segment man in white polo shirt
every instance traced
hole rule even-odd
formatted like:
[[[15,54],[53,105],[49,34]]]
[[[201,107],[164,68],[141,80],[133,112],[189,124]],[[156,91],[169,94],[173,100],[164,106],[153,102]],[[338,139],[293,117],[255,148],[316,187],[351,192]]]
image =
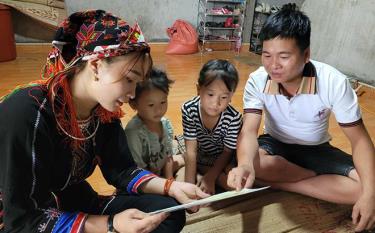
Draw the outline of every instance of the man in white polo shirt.
[[[326,64],[310,60],[310,20],[306,15],[292,7],[286,7],[268,18],[261,31],[260,37],[263,42],[262,59],[263,67],[250,74],[244,92],[244,111],[243,126],[237,142],[238,167],[233,169],[228,176],[228,185],[238,189],[251,186],[255,178],[276,188],[299,193],[335,203],[354,204],[352,216],[357,231],[373,228],[375,220],[375,152],[373,144],[362,121],[361,114],[356,95],[345,76],[334,68]],[[331,137],[328,132],[329,116],[332,111],[338,123],[349,140],[352,147],[353,157],[330,145]],[[265,115],[265,133],[257,138],[263,111]]]

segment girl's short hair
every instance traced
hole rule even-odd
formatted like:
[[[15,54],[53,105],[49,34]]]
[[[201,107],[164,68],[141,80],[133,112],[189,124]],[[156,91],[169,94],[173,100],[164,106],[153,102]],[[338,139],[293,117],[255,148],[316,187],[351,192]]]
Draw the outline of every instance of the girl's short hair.
[[[141,82],[137,83],[136,89],[135,92],[135,97],[131,100],[129,101],[136,101],[139,96],[140,96],[142,92],[149,90],[156,89],[158,89],[162,91],[167,94],[169,94],[169,90],[170,86],[174,81],[168,78],[166,72],[154,67],[153,66],[150,73],[148,78]]]
[[[198,85],[199,87],[206,86],[210,85],[213,81],[219,79],[223,81],[229,91],[233,92],[235,91],[239,81],[238,73],[235,67],[231,63],[226,60],[219,59],[209,60],[206,64],[204,64],[200,72],[198,81]]]

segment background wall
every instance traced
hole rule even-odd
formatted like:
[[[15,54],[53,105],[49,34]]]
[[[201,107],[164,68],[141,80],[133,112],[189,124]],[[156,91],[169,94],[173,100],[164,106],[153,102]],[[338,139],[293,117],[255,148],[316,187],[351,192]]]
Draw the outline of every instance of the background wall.
[[[334,66],[347,75],[369,84],[375,87],[375,0],[305,0],[302,6],[302,10],[309,16],[312,22],[312,36],[311,40],[312,58],[318,60],[325,62]]]
[[[375,82],[375,0],[257,0],[257,2],[265,2],[271,5],[280,5],[290,2],[296,3],[310,18],[312,22],[312,38],[311,42],[312,58],[331,64],[347,75],[374,86]],[[197,21],[198,0],[113,0],[109,1],[97,0],[65,0],[68,14],[85,9],[100,8],[111,12],[122,17],[132,24],[138,21],[148,41],[167,41],[166,28],[170,27],[176,19],[185,19],[196,27]],[[53,31],[42,25],[36,24],[26,16],[13,11],[13,18],[17,42],[32,42],[41,41],[50,42],[53,36]],[[249,42],[250,32],[252,24],[254,7],[256,6],[256,1],[248,0],[246,14],[246,19],[244,31],[244,42]]]
[[[113,0],[109,1],[97,0],[82,0],[78,1],[74,0],[66,0],[68,14],[84,9],[99,8],[113,13],[123,18],[132,24],[137,20],[140,25],[143,32],[148,41],[167,41],[168,39],[166,32],[166,29],[171,26],[176,19],[183,19],[194,25],[197,24],[198,0]]]

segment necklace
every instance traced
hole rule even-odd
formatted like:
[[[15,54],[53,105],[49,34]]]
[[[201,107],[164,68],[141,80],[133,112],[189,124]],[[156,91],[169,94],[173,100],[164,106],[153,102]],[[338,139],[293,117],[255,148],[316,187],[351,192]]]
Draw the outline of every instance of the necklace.
[[[64,134],[71,138],[75,140],[84,141],[90,139],[94,137],[99,127],[100,121],[98,117],[97,119],[97,123],[95,127],[95,129],[92,134],[91,134],[86,137],[76,137],[68,133],[61,125],[58,120],[56,116],[55,109],[54,101],[56,101],[55,99],[52,104],[52,110],[55,116],[55,119],[58,126]],[[78,120],[78,123],[81,131],[82,133],[82,128],[86,129],[88,128],[90,121],[92,118],[92,116],[85,120]],[[54,89],[54,86],[52,86],[52,95],[56,97],[57,96]],[[87,130],[85,131],[88,132]],[[80,124],[81,122],[81,126]]]
[[[59,127],[63,132],[65,134],[69,137],[75,140],[79,140],[82,141],[90,139],[90,138],[94,137],[99,127],[99,122],[100,124],[99,118],[97,118],[97,123],[95,127],[95,129],[92,134],[91,134],[86,137],[76,137],[68,133],[60,124],[57,120],[56,118],[57,125],[59,126]],[[82,130],[81,126],[80,129]],[[82,127],[85,128],[85,126]]]
[[[78,125],[83,135],[88,134],[89,134],[89,128],[91,124],[92,118],[92,114],[90,117],[84,120],[77,120]]]

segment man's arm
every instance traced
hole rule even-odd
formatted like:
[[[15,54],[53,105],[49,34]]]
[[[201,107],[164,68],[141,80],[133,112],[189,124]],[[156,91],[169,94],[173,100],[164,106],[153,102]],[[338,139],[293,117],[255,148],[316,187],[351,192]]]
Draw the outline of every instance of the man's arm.
[[[254,159],[258,153],[258,140],[257,142],[258,132],[262,117],[262,115],[253,113],[245,113],[243,119],[243,125],[238,138],[237,147],[237,152],[238,166],[253,164]]]
[[[369,229],[373,227],[375,220],[375,152],[374,145],[363,123],[355,126],[349,127],[342,127],[342,129],[345,134],[350,141],[352,149],[353,159],[356,169],[359,175],[362,187],[362,192],[360,197],[354,206],[352,215],[353,223],[357,225],[355,231],[361,231],[365,229]]]
[[[261,114],[251,113],[245,113],[243,119],[243,125],[237,141],[237,153],[238,167],[232,169],[228,176],[228,186],[235,188],[238,190],[251,187],[254,181],[255,177],[254,165],[254,161],[258,155],[258,145],[257,138],[262,116]]]

